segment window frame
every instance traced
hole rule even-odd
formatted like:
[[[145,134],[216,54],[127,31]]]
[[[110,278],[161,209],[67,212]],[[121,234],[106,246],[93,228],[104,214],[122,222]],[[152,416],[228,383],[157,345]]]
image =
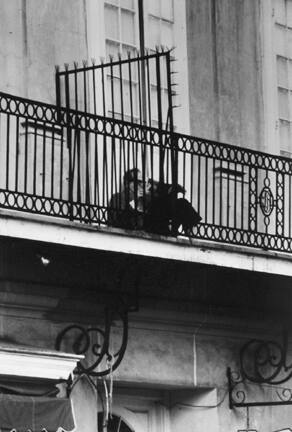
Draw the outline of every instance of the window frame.
[[[187,43],[187,34],[186,29],[187,25],[186,8],[186,0],[173,0],[173,16],[175,17],[174,26],[174,34],[175,48],[174,55],[177,60],[174,65],[174,70],[179,73],[174,75],[179,93],[178,97],[174,99],[174,104],[179,107],[174,110],[176,130],[188,134],[190,131],[190,124],[188,72]],[[86,4],[86,18],[87,26],[86,30],[88,51],[88,58],[100,59],[98,58],[106,59],[106,54],[104,8],[105,0],[101,1],[92,0],[88,0]],[[147,45],[147,27],[145,30],[146,47]],[[147,0],[142,3],[147,6]],[[136,0],[137,2],[143,0]],[[146,12],[144,10],[144,17]]]

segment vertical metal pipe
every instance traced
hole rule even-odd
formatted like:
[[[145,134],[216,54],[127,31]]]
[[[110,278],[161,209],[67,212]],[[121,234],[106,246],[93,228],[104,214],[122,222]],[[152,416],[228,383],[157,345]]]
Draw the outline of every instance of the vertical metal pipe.
[[[85,131],[85,200],[86,204],[90,205],[90,177],[89,156],[89,133]],[[85,68],[83,73],[84,93],[84,111],[86,118],[87,116],[88,106],[87,87],[88,83],[87,82],[87,72]],[[89,210],[88,218],[90,219],[90,212]],[[87,125],[87,119],[86,121],[86,127]],[[79,148],[81,144],[79,142]]]
[[[145,40],[144,21],[144,11],[143,0],[138,0],[138,6],[139,26],[139,43],[141,55],[144,56],[145,52]]]
[[[72,159],[72,138],[71,127],[69,126],[70,122],[70,109],[69,78],[67,73],[65,76],[65,87],[66,109],[66,130],[67,142],[69,162],[68,167],[69,171],[68,176],[68,188],[69,210],[69,216],[70,220],[73,220],[73,182]]]
[[[139,27],[140,54],[141,54],[142,59],[141,68],[141,79],[142,103],[141,120],[141,124],[147,124],[147,120],[146,89],[146,67],[144,58],[145,54],[145,44],[144,23],[144,19],[143,0],[138,0]]]
[[[158,123],[158,127],[161,132],[162,129],[162,111],[161,90],[161,80],[160,61],[160,57],[158,51],[155,58],[156,60],[156,76],[157,98],[157,103]],[[164,165],[164,150],[162,140],[162,135],[160,135],[159,152],[159,180],[162,184],[164,181],[164,171],[163,173]]]
[[[56,98],[57,116],[57,121],[60,121],[61,117],[61,80],[59,71],[59,67],[56,67],[55,72],[55,82]]]

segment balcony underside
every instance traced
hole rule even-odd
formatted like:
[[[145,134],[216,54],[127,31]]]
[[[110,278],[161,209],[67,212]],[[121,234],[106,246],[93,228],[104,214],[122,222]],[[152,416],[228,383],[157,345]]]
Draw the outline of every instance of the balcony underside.
[[[286,253],[261,250],[250,248],[194,239],[187,239],[183,237],[168,237],[151,234],[140,231],[129,231],[109,227],[101,228],[97,226],[81,224],[77,222],[71,222],[44,216],[36,216],[17,212],[0,210],[0,236],[11,238],[30,240],[99,251],[107,251],[115,253],[130,254],[134,256],[142,256],[214,266],[231,268],[262,273],[292,276],[291,254]]]
[[[256,320],[261,317],[265,320],[291,318],[290,307],[292,299],[290,261],[269,253],[251,254],[233,250],[224,250],[196,244],[189,246],[181,243],[179,239],[170,240],[133,237],[119,233],[101,231],[71,223],[57,224],[53,221],[34,220],[30,219],[1,217],[1,221],[6,221],[0,225],[0,309],[6,314],[19,313],[19,307],[25,315],[31,309],[48,313],[52,319],[73,321],[77,319],[85,322],[95,320],[102,314],[104,304],[122,296],[124,302],[135,310],[137,306],[146,313],[150,310],[163,310],[167,313],[179,311],[189,314],[197,313],[201,316],[212,311],[222,317],[226,315],[238,318],[252,317]],[[281,267],[282,275],[276,274]]]

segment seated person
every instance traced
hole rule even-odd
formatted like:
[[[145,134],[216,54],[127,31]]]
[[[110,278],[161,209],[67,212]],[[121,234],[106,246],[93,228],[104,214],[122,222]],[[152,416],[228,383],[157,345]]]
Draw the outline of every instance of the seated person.
[[[184,235],[191,235],[193,227],[197,225],[201,220],[200,216],[192,206],[190,202],[184,198],[177,198],[178,193],[185,194],[185,190],[179,183],[175,186],[171,184],[158,182],[152,179],[148,180],[147,184],[143,183],[142,175],[139,169],[135,168],[126,171],[123,180],[123,187],[121,191],[113,195],[109,203],[108,216],[108,224],[111,226],[125,229],[140,230],[163,235],[178,235],[179,226],[182,226]]]
[[[121,191],[113,195],[109,203],[108,216],[108,224],[111,226],[126,229],[143,229],[144,222],[143,221],[143,198],[144,184],[140,170],[136,168],[134,168],[125,172],[123,179],[123,187]]]
[[[144,225],[146,231],[164,235],[178,235],[179,226],[182,226],[184,235],[191,235],[193,227],[197,225],[201,220],[200,216],[187,199],[183,198],[177,198],[177,194],[180,193],[185,194],[185,190],[180,184],[174,185],[160,182],[149,179],[149,188],[146,201],[147,204]]]

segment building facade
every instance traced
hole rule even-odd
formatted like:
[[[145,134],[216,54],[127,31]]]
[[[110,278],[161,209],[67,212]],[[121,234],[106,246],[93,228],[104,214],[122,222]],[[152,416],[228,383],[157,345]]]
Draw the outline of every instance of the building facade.
[[[0,299],[0,352],[2,356],[0,426],[4,430],[73,429],[80,431],[162,432],[233,431],[253,430],[273,432],[292,429],[289,353],[289,332],[291,325],[291,176],[291,88],[290,81],[292,0],[52,0],[13,0],[0,3],[0,73],[2,86],[0,96],[0,252],[1,256]],[[132,168],[141,170],[144,185],[148,179],[182,186],[187,199],[201,216],[201,222],[190,230],[184,226],[177,232],[159,232],[139,224],[136,207],[135,223],[125,226],[109,223],[111,197],[125,187],[123,175]],[[32,411],[32,425],[22,418],[27,403],[40,407],[38,416]]]

